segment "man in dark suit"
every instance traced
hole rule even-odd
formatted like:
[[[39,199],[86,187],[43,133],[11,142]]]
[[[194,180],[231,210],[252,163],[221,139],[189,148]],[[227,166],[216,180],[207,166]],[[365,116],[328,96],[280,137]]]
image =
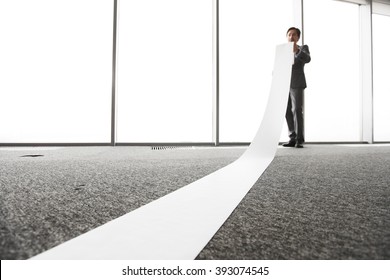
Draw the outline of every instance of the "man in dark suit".
[[[290,141],[282,145],[285,147],[292,147],[303,148],[304,138],[303,102],[304,89],[306,88],[306,81],[304,71],[304,65],[310,62],[311,59],[309,49],[307,45],[298,46],[297,43],[299,41],[301,33],[299,29],[291,26],[288,30],[286,35],[288,42],[294,42],[294,63],[292,67],[292,72],[289,96],[286,114],[286,119],[288,127]]]

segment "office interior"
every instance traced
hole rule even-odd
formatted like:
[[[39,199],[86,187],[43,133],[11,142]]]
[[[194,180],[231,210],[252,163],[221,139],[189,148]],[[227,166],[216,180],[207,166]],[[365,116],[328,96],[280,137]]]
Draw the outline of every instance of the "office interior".
[[[304,103],[305,131],[305,149],[278,147],[273,161],[215,235],[198,255],[198,259],[390,259],[390,175],[390,134],[388,105],[390,101],[389,64],[390,0],[277,0],[269,1],[247,0],[23,0],[18,1],[0,1],[0,78],[0,259],[28,259],[175,191],[233,162],[242,155],[256,134],[267,104],[276,45],[286,43],[286,30],[293,25],[300,28],[302,33],[299,43],[309,45],[312,61],[305,66],[307,85]],[[286,124],[281,132],[280,143],[288,141]]]

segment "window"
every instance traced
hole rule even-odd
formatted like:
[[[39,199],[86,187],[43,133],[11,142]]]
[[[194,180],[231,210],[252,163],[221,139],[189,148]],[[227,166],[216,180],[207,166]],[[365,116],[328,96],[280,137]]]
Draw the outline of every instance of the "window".
[[[389,51],[390,47],[390,40],[388,36],[390,28],[390,17],[388,16],[374,14],[373,17],[373,90],[374,120],[374,141],[390,141],[390,125],[389,127],[390,113],[389,107],[390,101],[390,83],[388,78],[390,69],[390,55]]]
[[[118,109],[117,142],[212,142],[212,6],[210,0],[127,0],[119,2],[118,64]]]
[[[304,5],[305,43],[309,46],[312,59],[310,63],[305,66],[305,70],[308,87],[305,91],[305,141],[360,141],[360,103],[359,80],[359,5],[344,2],[325,0],[305,0]]]
[[[113,2],[103,0],[60,0],[56,1],[44,0],[21,0],[17,1],[0,1],[0,35],[1,39],[0,50],[0,143],[28,143],[83,142],[109,142],[111,129],[111,84]]]
[[[247,0],[225,0],[220,2],[220,8],[220,142],[250,142],[255,135],[262,119],[266,106],[271,85],[275,46],[286,42],[285,34],[288,28],[293,25],[292,1],[288,0],[267,1]]]

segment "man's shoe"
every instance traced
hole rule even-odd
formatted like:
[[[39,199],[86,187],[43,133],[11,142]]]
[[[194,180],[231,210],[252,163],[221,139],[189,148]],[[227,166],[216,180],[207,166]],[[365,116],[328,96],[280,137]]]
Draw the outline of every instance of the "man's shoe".
[[[296,143],[291,141],[290,142],[282,144],[283,147],[295,147]]]
[[[294,146],[297,148],[303,148],[303,144],[302,143],[298,143]]]

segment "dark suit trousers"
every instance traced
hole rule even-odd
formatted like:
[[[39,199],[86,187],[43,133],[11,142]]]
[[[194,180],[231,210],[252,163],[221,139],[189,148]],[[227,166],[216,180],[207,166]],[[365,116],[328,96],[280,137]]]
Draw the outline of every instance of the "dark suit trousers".
[[[293,142],[304,143],[304,132],[303,109],[303,97],[304,89],[300,88],[290,88],[287,108],[286,113],[286,119],[288,127],[290,141]]]

